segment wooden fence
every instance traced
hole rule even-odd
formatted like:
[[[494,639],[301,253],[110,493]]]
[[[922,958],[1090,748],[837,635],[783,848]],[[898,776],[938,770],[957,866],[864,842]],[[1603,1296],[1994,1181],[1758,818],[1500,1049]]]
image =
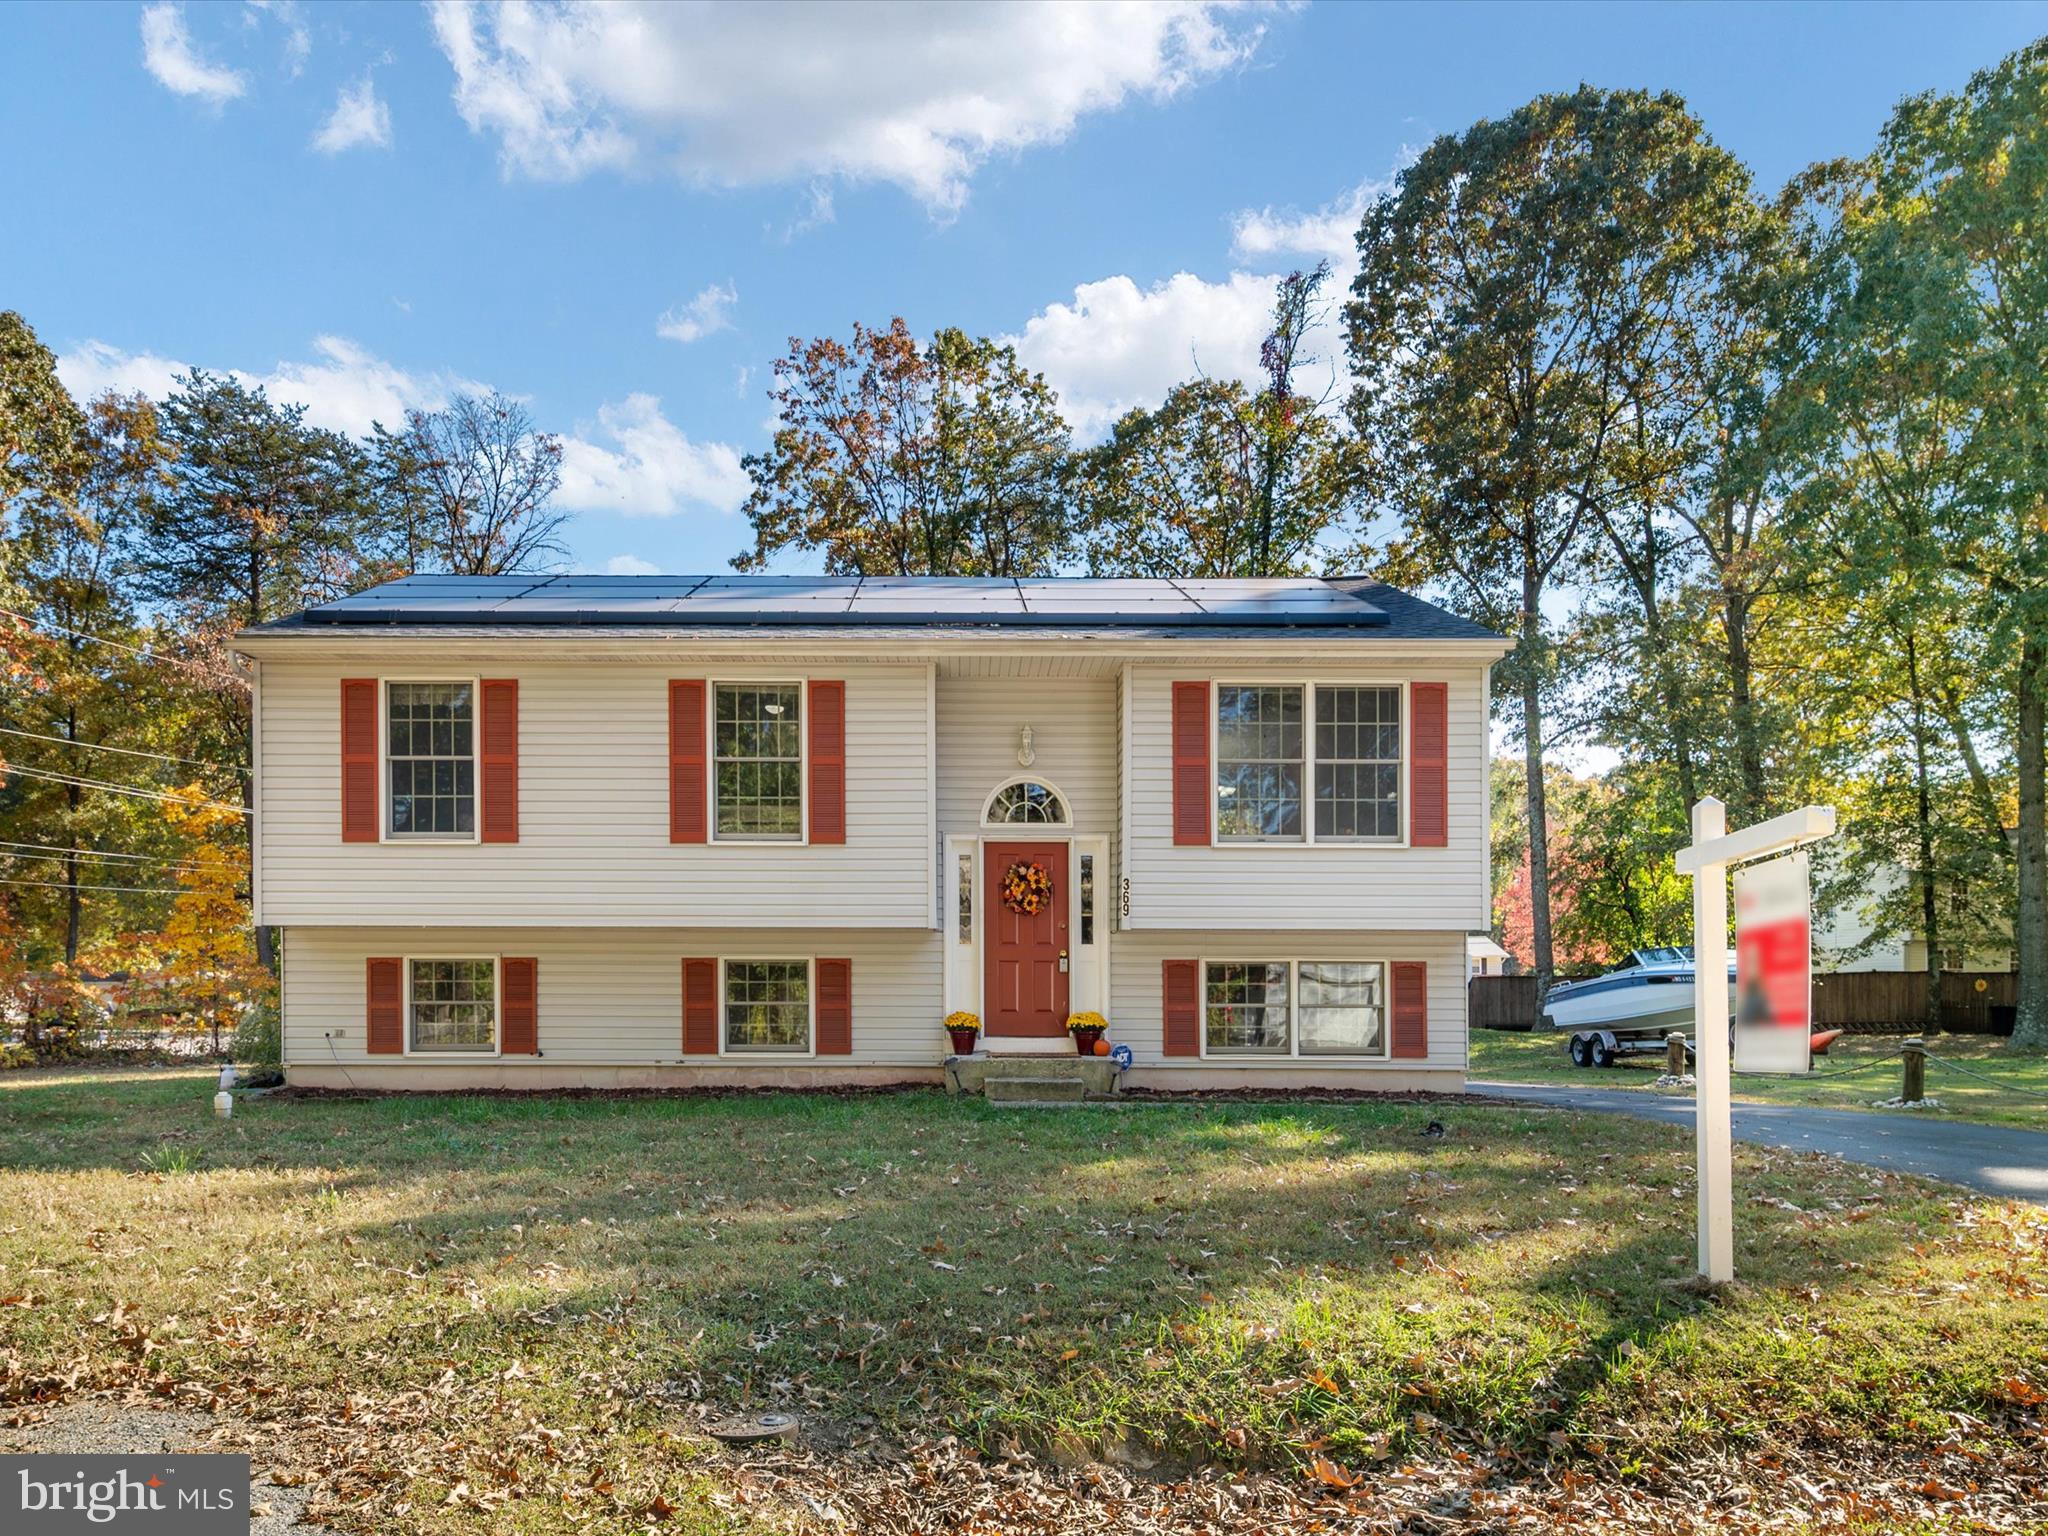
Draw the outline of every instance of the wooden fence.
[[[1929,976],[1924,972],[1872,971],[1817,975],[1813,984],[1814,1025],[1818,1029],[1840,1028],[1852,1033],[1909,1033],[1923,1028]],[[2010,1034],[2017,997],[2017,974],[1946,972],[1942,978],[1941,1028],[1953,1033]],[[1532,1027],[1538,1022],[1534,976],[1477,976],[1468,983],[1469,1024],[1473,1028],[1516,1029]]]

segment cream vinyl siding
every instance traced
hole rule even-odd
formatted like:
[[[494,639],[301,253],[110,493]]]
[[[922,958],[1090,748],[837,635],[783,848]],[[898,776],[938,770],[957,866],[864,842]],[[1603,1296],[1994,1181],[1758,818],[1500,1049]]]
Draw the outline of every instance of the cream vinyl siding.
[[[1074,835],[1110,835],[1119,811],[1115,681],[1113,677],[1059,679],[1038,677],[962,678],[941,675],[937,683],[939,823],[941,831],[964,836],[979,835],[984,802],[996,785],[1024,776],[1058,787],[1068,800]],[[1035,761],[1028,769],[1017,762],[1020,729],[1028,723],[1033,728]],[[1037,828],[1011,828],[1017,837],[1029,838]],[[1047,836],[1064,837],[1067,831],[1045,828]]]
[[[1336,930],[1409,929],[1482,930],[1490,924],[1486,844],[1489,804],[1485,777],[1488,759],[1486,691],[1484,667],[1463,663],[1390,665],[1366,651],[1355,666],[1212,662],[1130,668],[1130,823],[1123,831],[1122,862],[1132,888],[1127,929],[1275,929]],[[1400,683],[1427,680],[1447,683],[1449,845],[1441,848],[1366,844],[1175,846],[1172,840],[1171,684],[1201,678],[1233,683]],[[1404,756],[1409,725],[1403,720]]]
[[[366,959],[376,956],[530,956],[538,959],[538,1036],[542,1057],[504,1057],[493,1066],[714,1064],[714,1058],[682,1056],[681,961],[686,958],[767,959],[848,958],[853,964],[853,1054],[791,1061],[804,1066],[937,1066],[947,1047],[940,1026],[939,936],[922,931],[730,929],[433,928],[289,928],[285,938],[283,977],[284,1058],[288,1066],[388,1064],[399,1058],[366,1052]],[[428,1085],[438,1062],[475,1066],[474,1057],[414,1054],[403,1059]],[[747,1060],[775,1066],[775,1058],[755,1056]]]
[[[403,842],[344,844],[340,837],[340,681],[343,677],[438,676],[432,654],[409,646],[384,666],[265,657],[261,670],[259,814],[261,922],[291,927],[412,923],[539,926],[726,925],[930,928],[932,831],[922,786],[930,733],[925,663],[548,662],[514,656],[448,664],[445,675],[517,678],[519,685],[519,841],[514,844]],[[847,841],[844,846],[734,842],[678,846],[669,842],[667,682],[676,677],[725,682],[801,680],[807,677],[845,681]],[[388,817],[388,780],[379,772],[379,814]]]
[[[1125,932],[1118,935],[1111,955],[1110,1039],[1133,1046],[1136,1068],[1164,1065],[1243,1071],[1287,1069],[1336,1079],[1357,1074],[1410,1071],[1419,1067],[1465,1070],[1467,1055],[1465,936],[1461,933],[1276,931],[1237,929],[1231,931]],[[1167,1058],[1162,1055],[1164,961],[1171,959],[1218,961],[1423,961],[1427,966],[1427,1059],[1312,1057],[1302,1058]]]

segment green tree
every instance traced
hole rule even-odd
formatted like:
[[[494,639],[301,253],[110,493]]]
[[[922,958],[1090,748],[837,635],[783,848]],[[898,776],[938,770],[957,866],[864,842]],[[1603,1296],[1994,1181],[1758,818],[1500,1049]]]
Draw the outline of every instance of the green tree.
[[[1855,483],[1857,494],[1836,508],[1817,493],[1801,497],[1793,511],[1802,529],[1825,528],[1846,554],[1844,580],[1860,590],[1899,568],[1935,591],[1949,578],[1993,644],[1993,662],[2008,681],[2017,794],[2016,945],[2021,973],[2015,1047],[2048,1047],[2048,627],[2048,219],[2048,42],[2041,41],[1975,76],[1960,94],[1915,96],[1897,108],[1870,160],[1817,179],[1820,209],[1797,428],[1821,461]]]
[[[1328,263],[1283,277],[1276,290],[1274,325],[1261,347],[1265,383],[1255,394],[1238,381],[1199,379],[1176,386],[1156,409],[1132,411],[1116,423],[1109,439],[1084,457],[1082,476],[1089,567],[1097,576],[1284,577],[1356,563],[1362,467],[1356,442],[1302,385],[1304,339],[1319,317],[1318,300],[1329,273]]]
[[[900,318],[879,332],[856,323],[851,341],[794,339],[775,369],[779,422],[770,448],[743,461],[754,485],[746,507],[756,546],[733,560],[739,570],[761,569],[785,551],[820,552],[829,572],[870,575],[1030,576],[1050,573],[1069,556],[1073,534],[1067,491],[1070,432],[1044,379],[1022,367],[1011,348],[948,329],[922,344]]]
[[[1676,97],[1586,89],[1542,97],[1504,118],[1434,142],[1366,214],[1359,236],[1361,267],[1346,314],[1354,372],[1352,419],[1374,455],[1383,498],[1404,523],[1397,569],[1442,583],[1465,611],[1516,638],[1516,648],[1497,675],[1517,707],[1525,757],[1534,969],[1546,989],[1553,969],[1545,799],[1545,702],[1556,664],[1545,599],[1584,556],[1589,521],[1606,500],[1639,498],[1644,479],[1669,473],[1660,453],[1645,464],[1628,428],[1667,388],[1671,331],[1687,300],[1721,263],[1748,193],[1741,166],[1711,142]]]

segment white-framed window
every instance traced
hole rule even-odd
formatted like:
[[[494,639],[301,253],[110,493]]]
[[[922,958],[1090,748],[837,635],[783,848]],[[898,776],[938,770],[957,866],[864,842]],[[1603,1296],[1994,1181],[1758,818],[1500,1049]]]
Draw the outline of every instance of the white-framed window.
[[[1091,852],[1081,852],[1076,855],[1078,867],[1077,887],[1078,909],[1078,941],[1081,946],[1092,946],[1095,941],[1095,874],[1096,856]]]
[[[804,762],[803,687],[801,682],[714,683],[712,690],[713,768],[713,836],[719,840],[801,842],[804,838]]]
[[[456,958],[409,958],[406,963],[406,1050],[415,1054],[494,1054],[498,1048],[498,964],[495,958],[460,957]]]
[[[1203,1056],[1291,1058],[1335,1056],[1383,1058],[1388,1055],[1385,966],[1381,961],[1319,960],[1209,960],[1203,963]]]
[[[1399,843],[1405,836],[1404,684],[1279,682],[1218,682],[1214,688],[1215,841],[1219,844]]]
[[[476,755],[476,688],[474,680],[402,680],[384,682],[384,729],[387,839],[471,840],[477,835]]]
[[[984,807],[983,822],[984,826],[1071,826],[1071,814],[1065,797],[1053,786],[1035,779],[1020,779],[998,787]]]
[[[809,959],[728,959],[721,964],[720,1003],[721,1051],[727,1054],[809,1055],[814,1051],[815,1027],[812,963]]]
[[[970,944],[973,938],[974,878],[974,855],[970,852],[962,852],[958,855],[956,877],[957,939],[960,944]]]

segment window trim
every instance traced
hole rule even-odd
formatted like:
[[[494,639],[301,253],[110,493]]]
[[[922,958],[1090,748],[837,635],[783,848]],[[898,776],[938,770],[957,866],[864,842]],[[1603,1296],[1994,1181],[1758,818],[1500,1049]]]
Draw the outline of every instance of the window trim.
[[[480,675],[467,677],[447,674],[407,674],[378,675],[378,686],[379,842],[394,844],[480,845],[483,819],[481,757],[482,712]],[[393,684],[453,684],[466,683],[471,689],[472,719],[472,746],[471,753],[473,797],[472,831],[468,834],[448,833],[393,832],[392,823],[396,799],[391,790],[390,718],[389,687]]]
[[[1401,678],[1214,675],[1208,679],[1210,842],[1211,849],[1298,849],[1302,848],[1403,849],[1411,847],[1412,759],[1409,736],[1412,714],[1411,679]],[[1396,837],[1317,837],[1315,830],[1315,695],[1318,688],[1395,688],[1400,694],[1400,830]],[[1222,797],[1220,793],[1220,689],[1225,686],[1247,688],[1298,687],[1303,690],[1302,835],[1296,838],[1226,837],[1222,834]]]
[[[711,677],[706,679],[704,735],[705,751],[706,843],[763,847],[806,847],[810,845],[809,796],[811,781],[809,674],[793,676],[781,674],[758,678]],[[721,687],[750,688],[795,687],[799,694],[799,832],[796,838],[737,833],[721,835],[718,828],[717,692]]]
[[[498,954],[428,952],[401,956],[403,982],[402,1055],[431,1061],[456,1062],[500,1059],[503,1055],[503,991],[502,978],[503,956]],[[492,1044],[489,1052],[426,1048],[417,1050],[413,1044],[413,964],[418,963],[445,962],[473,962],[489,959],[493,968]]]
[[[1197,959],[1199,993],[1198,1060],[1235,1064],[1282,1064],[1290,1066],[1327,1062],[1345,1064],[1391,1062],[1392,1017],[1391,960],[1375,956],[1347,956],[1311,953],[1283,959],[1275,956],[1250,957],[1227,953]],[[1376,965],[1381,971],[1381,1049],[1376,1052],[1301,1051],[1299,984],[1301,966],[1323,964]],[[1287,992],[1289,1015],[1288,1049],[1284,1052],[1210,1050],[1206,1022],[1209,974],[1212,966],[1285,964],[1288,973]]]
[[[1054,834],[1071,834],[1075,827],[1072,800],[1061,787],[1045,776],[1033,773],[1022,773],[1003,780],[988,793],[981,808],[979,827],[984,832],[994,832],[1014,838],[1022,834],[1038,831]],[[990,819],[996,800],[1007,790],[1025,784],[1036,784],[1057,796],[1065,813],[1065,818],[1057,822],[998,822]]]
[[[741,954],[718,957],[716,1005],[718,1057],[753,1062],[809,1060],[817,1056],[817,1015],[816,956],[812,954]],[[733,964],[785,964],[801,962],[806,968],[807,1022],[807,1047],[802,1051],[729,1048],[726,1035],[727,979],[729,966]]]

